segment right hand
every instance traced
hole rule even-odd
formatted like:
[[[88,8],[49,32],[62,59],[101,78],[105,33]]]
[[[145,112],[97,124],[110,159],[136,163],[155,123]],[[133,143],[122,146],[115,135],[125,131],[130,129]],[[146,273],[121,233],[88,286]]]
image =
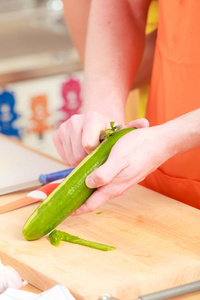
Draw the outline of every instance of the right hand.
[[[100,132],[105,129],[110,128],[110,121],[116,121],[109,117],[99,113],[95,112],[90,112],[83,114],[73,115],[70,119],[60,125],[59,129],[54,132],[53,137],[53,141],[56,148],[59,154],[65,163],[69,166],[75,166],[79,164],[83,159],[86,156],[100,144],[99,140]],[[131,122],[127,127],[133,127],[140,128],[148,126],[148,123],[146,119],[139,119]],[[116,126],[120,124],[116,122]]]
[[[110,128],[110,121],[115,121],[101,114],[94,112],[89,112],[85,114],[80,114],[74,115],[68,120],[61,124],[59,128],[54,132],[53,137],[53,141],[56,148],[59,154],[65,163],[70,166],[75,166],[79,164],[82,160],[82,159],[99,145],[99,136],[101,131],[107,129],[105,128]]]

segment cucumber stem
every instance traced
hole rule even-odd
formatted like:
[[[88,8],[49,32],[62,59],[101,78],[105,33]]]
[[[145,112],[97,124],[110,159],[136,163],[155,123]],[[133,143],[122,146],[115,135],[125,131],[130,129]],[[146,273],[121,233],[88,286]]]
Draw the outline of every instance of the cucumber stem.
[[[115,132],[120,130],[122,127],[122,125],[118,125],[114,126],[114,123],[116,122],[112,121],[110,123],[111,128],[109,128],[103,131],[101,131],[100,136],[100,142],[101,142],[111,135]]]

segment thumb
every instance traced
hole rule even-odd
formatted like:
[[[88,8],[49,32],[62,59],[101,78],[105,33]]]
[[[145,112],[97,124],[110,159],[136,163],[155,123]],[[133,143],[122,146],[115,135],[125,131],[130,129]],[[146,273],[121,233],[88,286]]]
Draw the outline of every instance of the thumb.
[[[94,171],[87,177],[85,182],[88,188],[97,188],[106,185],[112,181],[115,176],[119,173],[120,173],[123,168],[121,164],[120,163],[118,164],[115,163],[113,164],[112,156],[110,155],[107,161],[101,166]]]
[[[141,119],[137,119],[130,122],[127,126],[129,128],[134,128],[132,127],[141,128],[149,127],[149,121],[145,118],[139,118]]]

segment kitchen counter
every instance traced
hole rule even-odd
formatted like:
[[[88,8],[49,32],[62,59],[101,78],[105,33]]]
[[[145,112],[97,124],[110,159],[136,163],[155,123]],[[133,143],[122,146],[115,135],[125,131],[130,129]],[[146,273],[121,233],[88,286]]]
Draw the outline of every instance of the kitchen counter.
[[[23,224],[38,204],[31,205],[0,215],[0,232],[1,236],[0,247],[0,257],[3,263],[13,266],[29,284],[26,289],[36,288],[38,293],[51,287],[58,283],[66,286],[77,300],[82,299],[93,300],[106,293],[110,294],[120,300],[130,300],[138,297],[138,296],[195,281],[200,279],[200,234],[199,230],[200,224],[200,211],[137,185],[124,195],[106,203],[97,211],[88,214],[75,217],[69,217],[58,226],[59,229],[86,239],[115,246],[116,250],[108,252],[104,252],[78,245],[63,242],[59,247],[55,247],[50,244],[47,236],[35,241],[29,242],[24,240],[21,231]],[[27,192],[19,192],[6,195],[0,197],[1,204],[24,196]],[[200,292],[175,299],[196,300],[200,298]]]
[[[175,298],[168,299],[171,300],[199,300],[200,298],[200,292],[195,292],[197,293],[191,293],[184,296],[180,296]],[[22,288],[22,290],[30,292],[37,294],[40,294],[42,291],[29,284],[27,285],[26,286]],[[122,298],[121,300],[123,300]]]

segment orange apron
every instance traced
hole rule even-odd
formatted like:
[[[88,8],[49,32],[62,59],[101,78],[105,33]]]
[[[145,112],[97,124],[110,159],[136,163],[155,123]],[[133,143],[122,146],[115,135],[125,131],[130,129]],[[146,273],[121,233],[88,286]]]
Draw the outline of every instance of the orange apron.
[[[161,124],[200,107],[200,4],[200,0],[159,0],[159,15],[158,32],[150,91],[147,107],[146,116],[152,126]],[[177,156],[170,159],[162,165],[154,172],[148,176],[141,184],[160,193],[200,209],[200,147],[193,150]]]

